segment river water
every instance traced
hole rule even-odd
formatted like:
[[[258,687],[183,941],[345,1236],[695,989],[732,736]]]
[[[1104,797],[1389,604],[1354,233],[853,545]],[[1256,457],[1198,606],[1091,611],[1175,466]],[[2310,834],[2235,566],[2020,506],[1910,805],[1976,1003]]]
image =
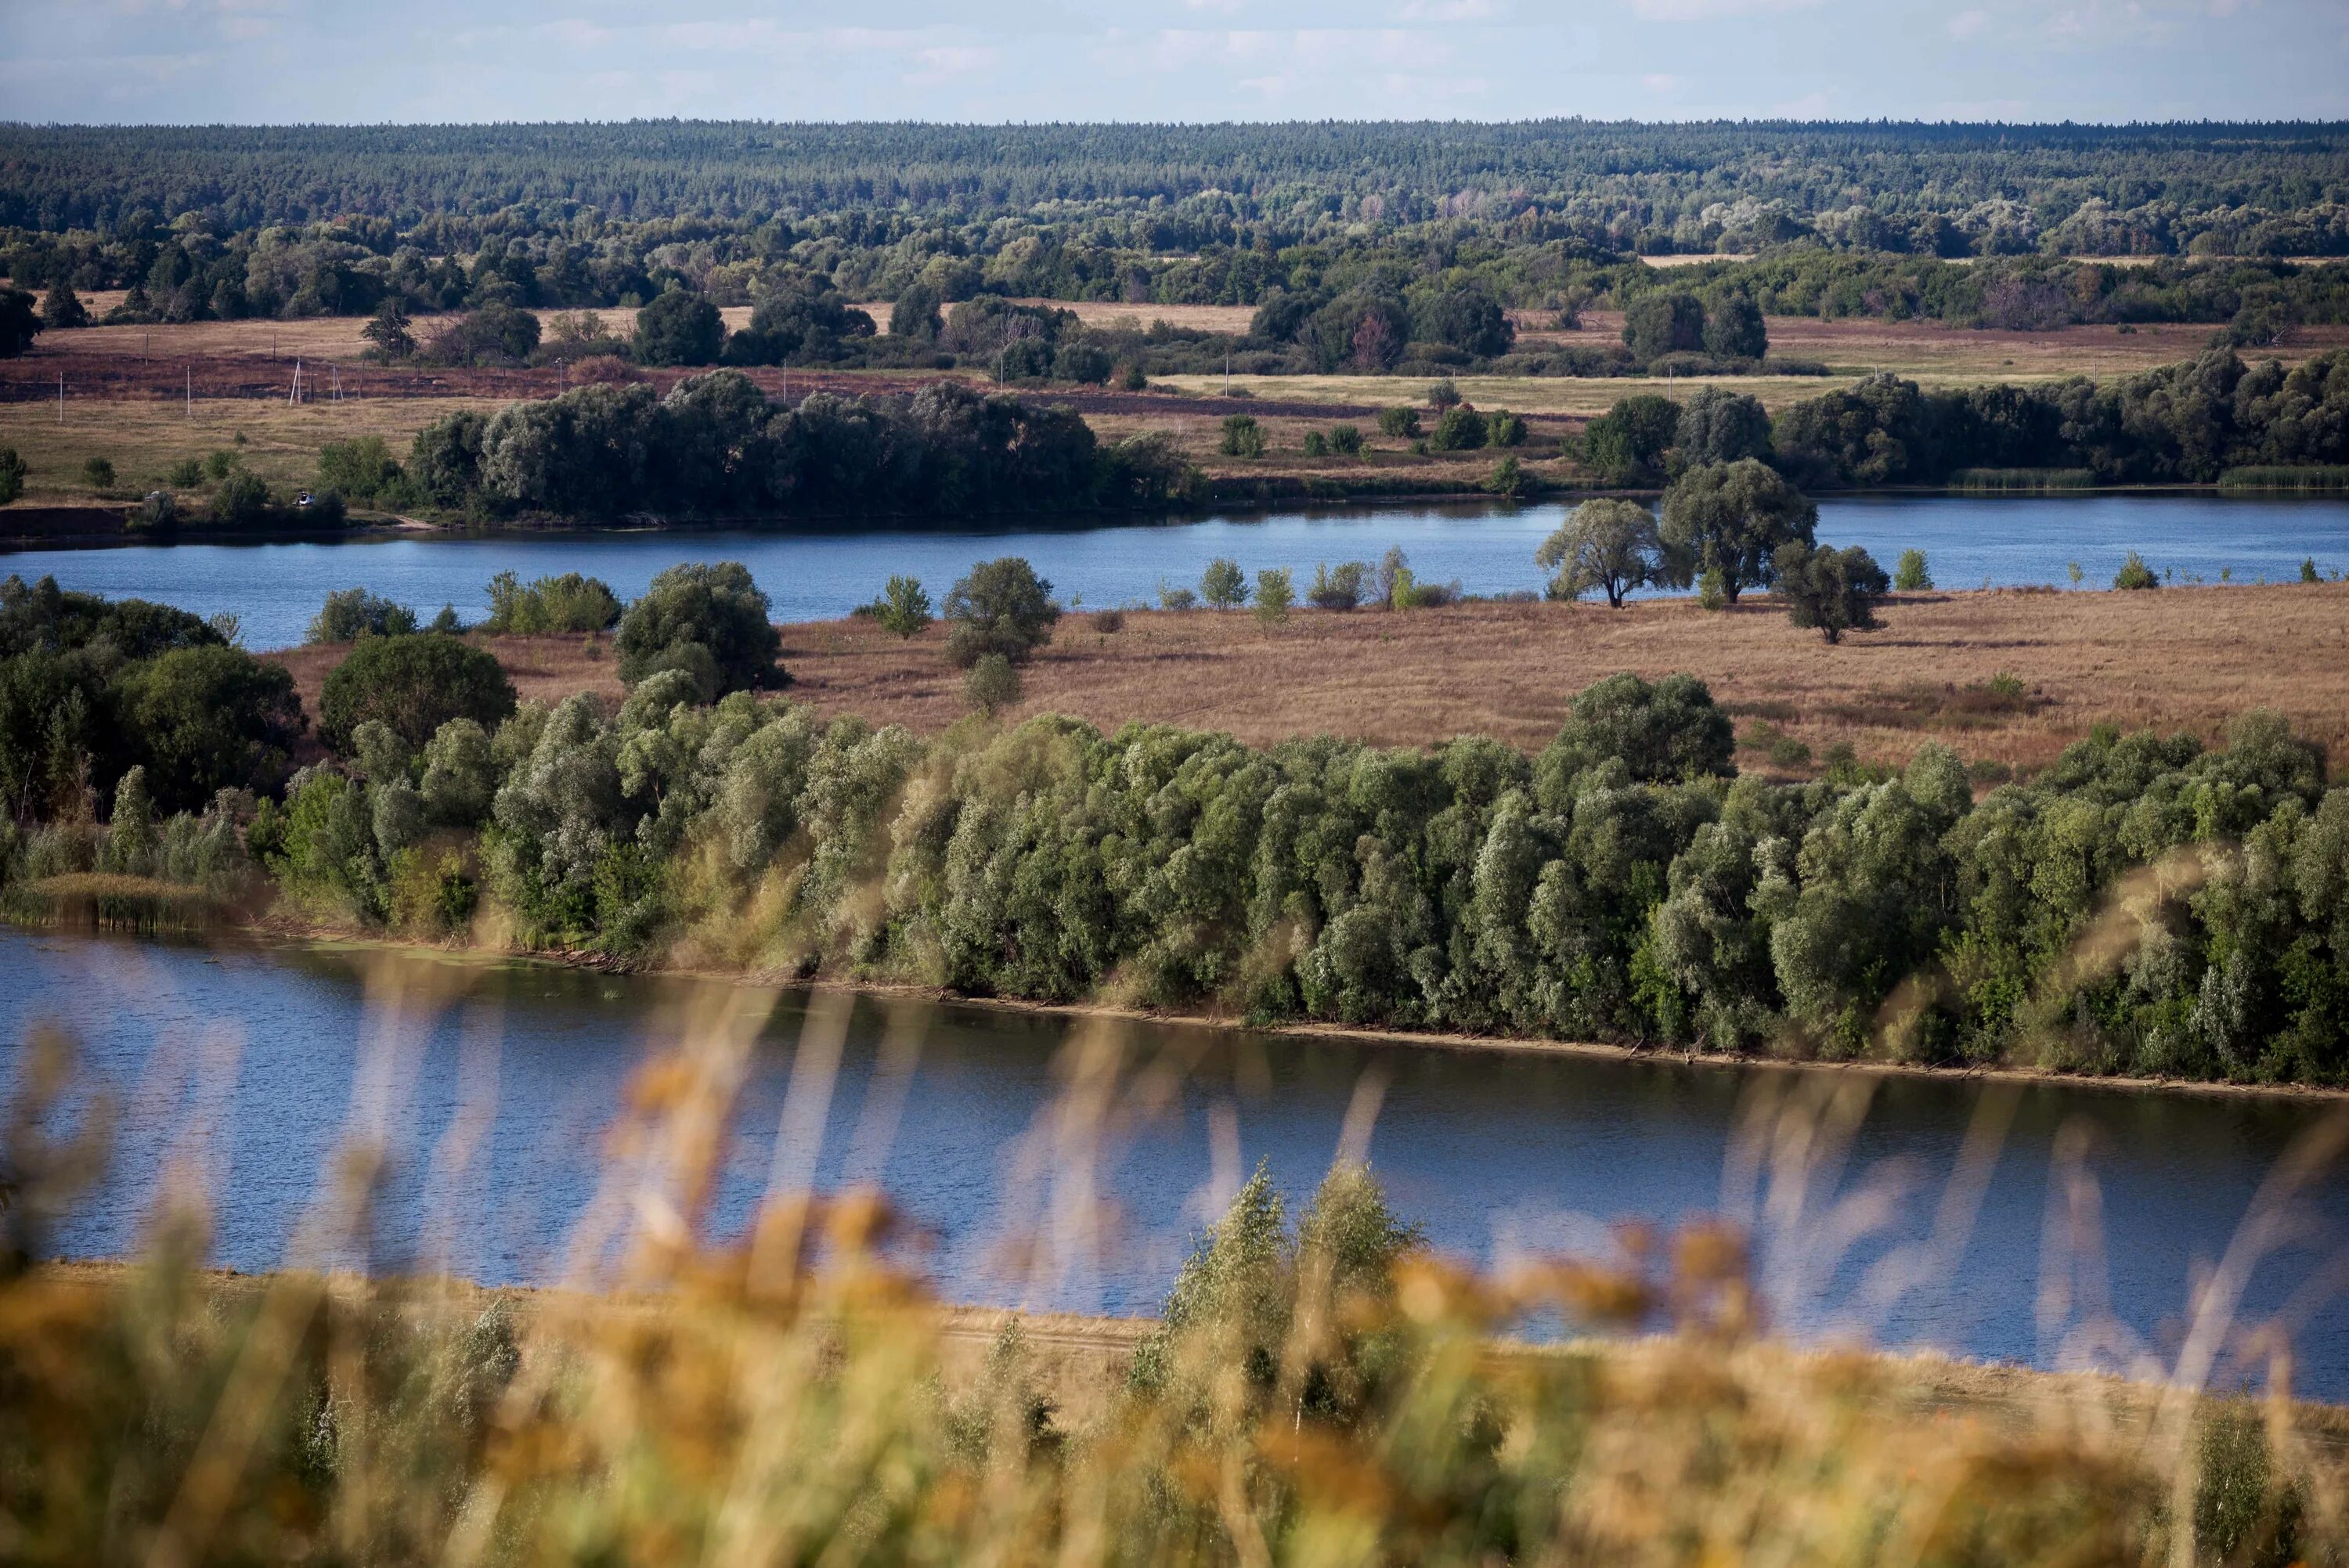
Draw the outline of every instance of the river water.
[[[1537,590],[1544,580],[1532,557],[1567,510],[1556,504],[1290,511],[1139,524],[1009,522],[834,531],[536,531],[428,537],[373,535],[349,541],[0,551],[0,573],[55,576],[67,588],[165,602],[207,616],[224,611],[240,616],[245,645],[261,650],[297,644],[328,591],[361,585],[429,614],[450,603],[469,621],[487,613],[487,582],[506,569],[524,579],[574,571],[603,578],[625,599],[638,594],[657,572],[683,561],[744,561],[784,622],[835,617],[874,597],[890,574],[911,573],[928,584],[934,602],[975,562],[1008,553],[1028,556],[1062,600],[1097,607],[1154,602],[1161,583],[1195,586],[1207,561],[1227,555],[1249,573],[1287,565],[1308,577],[1316,562],[1378,559],[1391,545],[1403,548],[1419,579],[1486,594]],[[2180,494],[2115,497],[1889,497],[1830,499],[1821,504],[1820,539],[1838,545],[1863,544],[1889,571],[1902,549],[1923,549],[1940,588],[2066,584],[2075,562],[2087,587],[2106,586],[2131,549],[2178,579],[2292,580],[2311,557],[2325,571],[2349,570],[2349,500],[2255,499]]]
[[[1393,1202],[1442,1251],[1489,1265],[1554,1250],[1604,1253],[1615,1222],[1723,1212],[1754,1220],[1762,1277],[1780,1322],[1807,1337],[1846,1334],[2041,1365],[2154,1366],[2177,1346],[2193,1284],[2221,1259],[2277,1161],[2338,1106],[2312,1099],[1694,1066],[1665,1060],[1467,1051],[1165,1026],[1117,1026],[973,1006],[859,997],[832,1089],[784,1105],[808,996],[783,990],[758,1033],[716,1211],[720,1230],[737,1229],[777,1170],[812,1169],[819,1188],[877,1178],[927,1237],[925,1264],[950,1298],[1130,1315],[1155,1309],[1193,1233],[1260,1159],[1294,1203],[1308,1195],[1351,1125]],[[382,1129],[396,1156],[369,1254],[332,1260],[388,1269],[440,1265],[487,1281],[553,1281],[597,1183],[626,1083],[648,1049],[759,994],[748,988],[345,948],[222,949],[0,930],[0,1090],[23,1082],[31,1026],[57,1020],[79,1037],[86,1078],[118,1108],[110,1167],[52,1241],[54,1252],[113,1257],[134,1251],[160,1188],[212,1195],[217,1263],[253,1271],[285,1263],[297,1222],[354,1114]],[[2292,1320],[2301,1392],[2349,1398],[2349,1309],[2321,1289],[2349,1216],[2349,1179],[2336,1169],[2303,1192],[2290,1243],[2250,1269],[2240,1321]],[[1834,1117],[1792,1118],[1789,1107],[1865,1111],[1817,1160],[1754,1161],[1757,1126],[1827,1128]],[[1063,1092],[1079,1059],[1120,1064],[1099,1118],[1071,1117]]]

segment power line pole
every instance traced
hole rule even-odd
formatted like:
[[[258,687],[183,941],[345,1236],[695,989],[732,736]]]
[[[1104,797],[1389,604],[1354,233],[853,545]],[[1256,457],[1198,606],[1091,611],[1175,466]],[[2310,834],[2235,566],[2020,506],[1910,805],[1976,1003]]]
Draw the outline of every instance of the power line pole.
[[[66,380],[64,372],[61,368],[58,378],[58,423],[62,428],[66,421]]]
[[[185,406],[187,418],[192,419],[192,376],[191,366],[185,367]]]

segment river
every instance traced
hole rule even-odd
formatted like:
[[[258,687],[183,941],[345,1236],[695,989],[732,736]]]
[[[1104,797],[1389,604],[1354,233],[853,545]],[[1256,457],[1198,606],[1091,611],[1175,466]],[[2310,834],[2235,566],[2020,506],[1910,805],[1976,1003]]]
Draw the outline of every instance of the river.
[[[1616,1221],[1756,1212],[1761,1275],[1779,1321],[1809,1338],[1843,1334],[2051,1367],[2165,1356],[2177,1341],[2191,1283],[2220,1257],[2280,1155],[2340,1104],[2307,1099],[1695,1066],[1671,1060],[1474,1051],[1155,1025],[1117,1026],[1123,1064],[1099,1150],[1055,1133],[1073,1041],[1098,1026],[1050,1014],[859,997],[832,1093],[799,1102],[813,1138],[792,1142],[823,1187],[877,1177],[929,1239],[926,1264],[952,1299],[1125,1315],[1154,1310],[1195,1230],[1259,1159],[1295,1203],[1311,1191],[1370,1086],[1384,1085],[1364,1148],[1395,1204],[1443,1251],[1490,1265],[1547,1250],[1604,1251]],[[65,1254],[116,1257],[134,1251],[160,1182],[209,1187],[217,1209],[213,1261],[247,1271],[277,1266],[356,1103],[374,1106],[397,1156],[368,1255],[336,1260],[395,1270],[433,1262],[489,1282],[552,1280],[597,1181],[601,1140],[647,1047],[748,993],[738,986],[354,949],[200,947],[0,929],[0,1089],[22,1083],[30,1026],[57,1019],[78,1035],[86,1078],[119,1107],[110,1167],[53,1240]],[[2349,1398],[2349,1305],[2295,1305],[2341,1245],[2349,1178],[2336,1170],[2304,1196],[2306,1227],[2250,1274],[2243,1322],[2295,1312],[2298,1390]],[[807,996],[785,990],[758,1037],[718,1209],[721,1228],[737,1228],[771,1173]],[[1847,1152],[1754,1177],[1746,1130],[1769,1108],[1841,1093],[1867,1097]],[[1098,1246],[1060,1222],[1061,1199],[1096,1190],[1116,1222]],[[2094,1213],[2100,1245],[2072,1246],[2062,1215]],[[908,1009],[917,1054],[889,1045],[892,1007]],[[1920,1264],[1912,1289],[1878,1291],[1905,1264]],[[1015,1241],[1047,1239],[1018,1270]]]
[[[447,603],[470,621],[486,614],[488,580],[509,569],[523,579],[574,571],[602,577],[625,599],[640,593],[656,572],[683,561],[742,560],[783,622],[836,617],[874,598],[892,573],[918,576],[936,601],[974,562],[1007,553],[1029,557],[1062,601],[1097,607],[1154,602],[1161,583],[1195,586],[1207,561],[1227,555],[1247,573],[1285,565],[1308,577],[1316,562],[1378,559],[1390,545],[1403,548],[1418,578],[1485,594],[1537,590],[1544,580],[1532,557],[1567,508],[1554,504],[1297,510],[1140,524],[1018,522],[874,530],[543,531],[429,536],[375,534],[335,542],[198,543],[0,551],[0,573],[55,576],[67,588],[165,602],[203,615],[237,614],[246,645],[260,650],[297,644],[328,591],[361,585],[430,614]],[[2208,494],[1989,498],[1909,496],[1830,499],[1821,503],[1820,539],[1867,547],[1889,571],[1903,549],[1923,549],[1940,588],[2068,584],[2070,563],[2080,564],[2085,587],[2106,587],[2130,550],[2179,579],[2292,580],[2311,557],[2324,570],[2349,570],[2349,500],[2240,498]]]

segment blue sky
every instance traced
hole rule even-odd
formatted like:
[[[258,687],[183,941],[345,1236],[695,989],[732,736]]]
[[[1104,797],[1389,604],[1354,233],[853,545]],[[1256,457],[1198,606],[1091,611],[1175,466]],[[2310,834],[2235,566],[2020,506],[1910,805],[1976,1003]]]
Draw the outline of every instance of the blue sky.
[[[0,115],[28,120],[240,122],[625,119],[644,116],[831,119],[1164,119],[1817,117],[1983,119],[2349,119],[2349,5],[2343,0],[1046,0],[962,5],[917,0],[880,7],[755,5],[740,0],[77,0],[65,5],[0,0]]]

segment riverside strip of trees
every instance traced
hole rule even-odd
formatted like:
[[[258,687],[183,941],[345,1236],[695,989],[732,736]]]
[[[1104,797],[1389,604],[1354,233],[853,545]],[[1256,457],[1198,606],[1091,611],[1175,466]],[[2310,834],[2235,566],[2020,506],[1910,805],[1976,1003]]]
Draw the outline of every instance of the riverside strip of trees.
[[[463,941],[480,918],[529,949],[594,952],[627,961],[888,977],[1053,1002],[1102,995],[1244,1016],[1733,1050],[2314,1083],[2349,1082],[2349,789],[2327,786],[2324,757],[2271,715],[2245,714],[2219,751],[2184,737],[2097,732],[2034,779],[1974,799],[1959,758],[1930,745],[1898,774],[1850,766],[1798,787],[1735,777],[1731,725],[1695,679],[1614,676],[1580,694],[1560,735],[1535,758],[1473,736],[1424,754],[1309,737],[1258,749],[1223,736],[1134,724],[1112,736],[1055,716],[926,740],[761,694],[783,683],[759,593],[738,566],[670,573],[619,623],[626,702],[518,703],[485,652],[440,632],[391,632],[329,682],[332,757],[287,775],[303,717],[284,676],[179,612],[10,583],[0,606],[0,775],[14,817],[0,831],[7,908],[36,919],[96,890],[133,911],[141,888],[193,887],[227,907],[273,902],[323,926]]]

